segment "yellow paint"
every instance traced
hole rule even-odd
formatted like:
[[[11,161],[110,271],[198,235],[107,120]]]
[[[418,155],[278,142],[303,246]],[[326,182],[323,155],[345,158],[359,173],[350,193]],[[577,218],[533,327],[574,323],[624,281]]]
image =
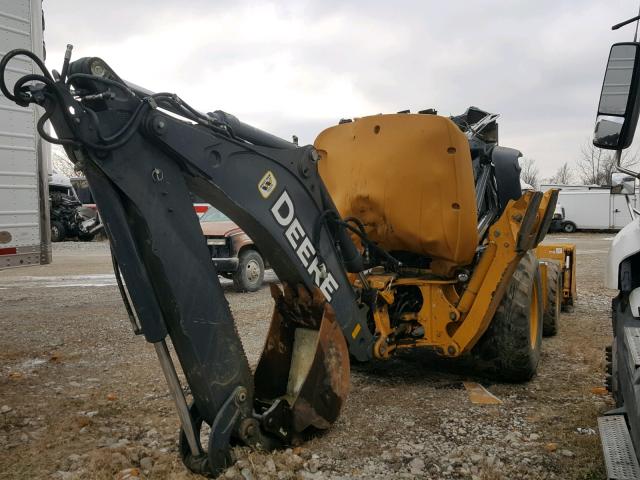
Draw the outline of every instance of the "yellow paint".
[[[458,356],[472,348],[489,326],[514,271],[525,252],[516,250],[520,237],[531,240],[537,238],[543,217],[549,201],[547,197],[558,193],[549,191],[540,200],[540,192],[529,192],[517,201],[510,201],[502,215],[490,228],[483,252],[464,291],[458,293],[459,285],[456,278],[441,278],[428,273],[420,277],[403,277],[390,273],[369,274],[367,278],[370,285],[378,290],[378,303],[373,315],[378,339],[374,348],[374,355],[379,358],[386,358],[396,349],[428,347],[445,356]],[[412,285],[419,289],[422,297],[422,306],[418,311],[401,314],[402,321],[421,326],[425,332],[423,336],[409,340],[405,337],[402,342],[397,342],[389,316],[389,308],[395,301],[395,289]],[[523,232],[522,227],[525,218],[535,219]],[[536,322],[542,319],[533,318],[533,327],[537,328]],[[536,291],[533,296],[541,294]]]
[[[487,271],[475,270],[470,281],[470,285],[476,283],[474,277],[480,276],[479,287],[469,309],[459,327],[451,337],[461,346],[463,352],[472,348],[488,328],[516,267],[525,252],[518,252],[515,247],[520,237],[527,238],[535,238],[540,224],[539,220],[544,212],[534,212],[529,209],[535,207],[535,198],[541,192],[527,192],[518,200],[509,202],[500,218],[490,227],[487,239],[487,249],[484,254],[491,254],[491,264]],[[530,231],[522,231],[520,227],[527,215],[534,215],[539,219],[530,227]],[[466,290],[461,299],[460,304],[467,305],[465,296],[474,294]],[[551,190],[544,195],[552,195]],[[493,244],[492,250],[488,249]]]
[[[351,334],[352,338],[355,339],[360,332],[361,331],[361,327],[359,323],[354,327],[354,328]]]
[[[364,117],[324,130],[314,144],[320,153],[319,172],[341,216],[353,216],[362,221],[369,237],[388,251],[407,251],[432,258],[430,270],[409,270],[393,273],[377,268],[367,274],[367,283],[377,291],[377,301],[372,314],[376,329],[375,357],[386,358],[394,349],[428,347],[445,356],[458,356],[472,348],[487,329],[518,263],[528,248],[535,248],[548,205],[555,203],[556,189],[545,193],[527,192],[518,200],[509,202],[500,218],[490,227],[477,262],[478,237],[474,179],[469,147],[466,137],[450,119],[434,115],[393,114]],[[399,313],[402,327],[413,332],[397,331],[391,324],[390,313],[397,298],[396,290],[408,286],[419,288],[423,301],[418,311]],[[472,273],[467,285],[459,283],[454,273],[463,266]],[[358,289],[364,287],[354,275],[351,280]]]
[[[454,267],[471,263],[477,246],[477,219],[474,180],[469,146],[466,137],[450,119],[434,115],[408,114],[366,116],[325,130],[316,138],[315,145],[320,154],[319,172],[332,198],[342,217],[354,216],[362,221],[370,238],[388,250],[403,250],[425,255],[433,259],[431,267],[435,274],[450,275]]]
[[[547,261],[541,260],[540,259],[539,264],[541,280],[541,292],[548,292],[548,286],[549,288],[548,280],[548,276],[547,269],[548,265]],[[542,295],[543,311],[546,311],[548,307],[548,295],[544,294],[546,295]]]
[[[536,250],[536,254],[539,259],[550,259],[559,262],[562,268],[562,281],[563,305],[574,305],[577,298],[576,259],[576,248],[575,244],[556,243],[550,244],[539,244]]]
[[[529,308],[530,344],[532,351],[536,348],[538,340],[537,334],[543,310],[539,310],[539,300],[541,293],[538,289],[540,285],[536,282],[533,283],[532,293],[529,304]]]

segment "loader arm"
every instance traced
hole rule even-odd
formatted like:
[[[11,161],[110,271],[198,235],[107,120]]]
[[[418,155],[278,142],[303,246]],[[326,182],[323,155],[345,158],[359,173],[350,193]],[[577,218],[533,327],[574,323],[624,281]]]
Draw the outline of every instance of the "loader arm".
[[[71,160],[84,172],[103,220],[117,266],[115,272],[121,271],[142,335],[155,346],[182,420],[181,452],[186,465],[195,472],[214,476],[226,466],[231,441],[267,448],[292,442],[311,428],[327,428],[336,418],[346,396],[349,379],[349,353],[361,361],[371,357],[374,339],[367,325],[366,310],[360,303],[346,273],[363,270],[361,258],[346,232],[318,174],[316,150],[311,146],[300,147],[246,125],[222,112],[206,115],[197,112],[172,94],[152,94],[122,81],[102,59],[85,57],[69,64],[68,57],[60,75],[53,79],[32,54],[14,50],[5,56],[0,64],[2,93],[23,106],[36,102],[46,110],[41,125],[49,118],[57,134],[57,140],[40,131],[45,139],[63,144]],[[283,284],[284,291],[272,285],[275,307],[272,325],[254,379],[192,205],[190,192],[197,194],[230,217],[258,244]],[[43,75],[30,75],[18,81],[12,93],[4,83],[4,71],[9,60],[20,53],[32,57],[43,70]],[[194,399],[188,410],[164,339],[169,335]],[[200,445],[199,431],[203,421],[212,426],[208,447]]]

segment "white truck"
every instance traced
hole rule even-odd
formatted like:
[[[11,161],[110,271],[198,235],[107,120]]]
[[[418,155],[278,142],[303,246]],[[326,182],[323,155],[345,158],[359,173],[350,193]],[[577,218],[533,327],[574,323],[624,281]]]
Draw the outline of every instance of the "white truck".
[[[19,107],[0,95],[0,269],[11,267],[51,263],[48,181],[48,174],[50,167],[50,146],[41,140],[36,130],[36,122],[41,115],[33,105],[27,109]],[[44,23],[41,0],[0,0],[0,58],[9,50],[21,48],[30,50],[44,58],[44,42],[43,37]],[[7,84],[12,85],[15,80],[29,73],[35,73],[33,62],[27,59],[13,59],[8,65]]]
[[[607,187],[576,185],[566,185],[542,184],[540,190],[545,191],[551,188],[559,188],[560,191],[557,204],[562,208],[564,217],[562,220],[563,232],[571,233],[578,229],[595,230],[619,230],[628,224],[632,219],[627,206],[627,201],[623,195],[617,195],[612,193],[611,187]],[[629,196],[629,200],[635,208],[638,197],[637,193]]]

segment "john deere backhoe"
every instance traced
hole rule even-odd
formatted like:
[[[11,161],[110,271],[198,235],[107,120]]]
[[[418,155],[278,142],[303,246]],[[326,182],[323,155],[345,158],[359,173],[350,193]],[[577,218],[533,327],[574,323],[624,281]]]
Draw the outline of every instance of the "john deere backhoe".
[[[180,451],[187,468],[205,475],[215,475],[228,464],[231,444],[242,444],[268,449],[300,441],[315,430],[328,428],[338,416],[349,389],[349,360],[383,359],[402,349],[427,348],[444,357],[470,356],[488,372],[516,382],[530,378],[537,368],[542,331],[542,293],[538,263],[531,250],[542,240],[552,219],[557,191],[520,193],[518,151],[498,146],[497,116],[472,107],[461,116],[447,118],[430,111],[373,116],[343,121],[319,134],[314,146],[301,147],[243,123],[222,111],[202,114],[171,93],[152,93],[123,81],[103,60],[93,57],[70,62],[70,47],[61,72],[48,73],[39,58],[24,49],[7,53],[0,63],[0,86],[4,95],[26,109],[35,103],[45,109],[38,130],[44,140],[63,145],[70,158],[86,176],[109,236],[117,279],[135,331],[154,344],[181,419]],[[225,213],[253,238],[275,270],[282,286],[272,286],[275,308],[264,350],[253,376],[191,204],[191,191]],[[42,72],[15,79],[10,91],[4,79],[10,60],[19,55],[29,56]],[[165,341],[170,338],[194,399],[188,407]],[[212,428],[206,446],[199,439],[204,422]],[[51,137],[43,126],[50,119],[58,137]]]

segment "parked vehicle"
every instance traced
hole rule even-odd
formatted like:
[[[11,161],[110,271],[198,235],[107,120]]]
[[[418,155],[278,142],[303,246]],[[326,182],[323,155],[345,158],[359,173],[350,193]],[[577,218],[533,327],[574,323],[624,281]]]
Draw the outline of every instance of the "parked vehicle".
[[[205,236],[212,260],[219,274],[225,278],[232,279],[236,290],[253,292],[259,289],[263,282],[265,267],[265,259],[249,236],[224,214],[213,207],[209,206],[205,213],[201,215],[200,220],[202,229]]]
[[[617,408],[606,413],[598,419],[599,430],[608,479],[639,479],[640,475],[640,388],[638,380],[640,373],[640,216],[632,201],[635,191],[635,183],[640,173],[621,166],[622,151],[631,146],[637,125],[640,103],[640,42],[628,42],[616,43],[611,48],[598,106],[593,143],[596,147],[615,151],[618,174],[614,174],[612,180],[614,187],[611,191],[627,206],[628,214],[632,219],[613,239],[606,264],[605,287],[619,292],[612,302],[612,321],[613,343],[606,349],[607,371],[607,387],[614,399]],[[614,29],[640,20],[640,15],[616,25]]]
[[[0,151],[0,269],[10,267],[45,264],[51,262],[51,247],[50,243],[47,175],[50,161],[50,146],[36,135],[36,123],[43,111],[35,105],[20,110],[4,96],[0,96],[0,143],[4,146]],[[15,48],[28,49],[40,56],[44,54],[42,9],[40,0],[0,0],[0,28],[2,32],[2,53]],[[33,73],[33,61],[24,57],[11,60],[8,65],[7,81],[13,82],[23,75]]]
[[[101,222],[96,210],[82,205],[80,201],[76,197],[59,192],[54,192],[50,193],[51,209],[50,215],[51,219],[51,240],[54,242],[59,242],[71,237],[75,237],[83,241],[91,241],[102,226]]]
[[[51,241],[60,242],[70,237],[77,238],[82,241],[91,241],[94,237],[103,227],[96,209],[83,205],[77,195],[70,178],[54,171],[50,176],[49,183]]]
[[[566,219],[566,213],[565,209],[561,204],[557,204],[554,213],[553,217],[552,222],[549,229],[550,232],[557,232],[572,233],[576,231],[577,227],[575,223],[571,221]]]
[[[632,220],[626,205],[626,199],[612,192],[612,187],[603,186],[565,185],[546,184],[541,186],[541,190],[545,191],[550,188],[559,188],[558,206],[563,210],[554,212],[554,222],[551,228],[555,231],[562,231],[566,233],[572,233],[579,229],[596,230],[620,230]],[[630,201],[636,205],[636,194],[630,193]]]

